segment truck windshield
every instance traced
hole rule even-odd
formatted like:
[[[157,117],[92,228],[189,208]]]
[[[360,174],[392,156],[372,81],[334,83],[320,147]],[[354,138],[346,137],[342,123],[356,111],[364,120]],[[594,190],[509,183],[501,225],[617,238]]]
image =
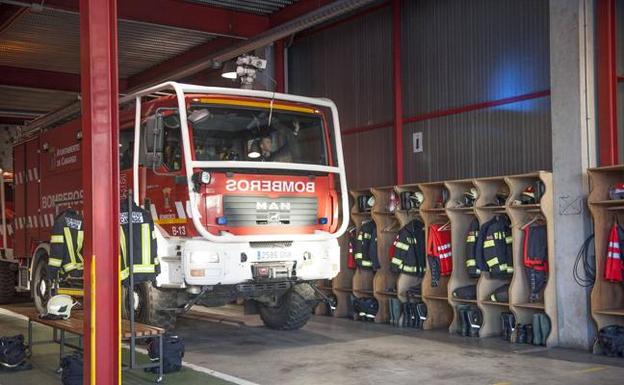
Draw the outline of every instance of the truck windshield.
[[[312,109],[302,108],[292,111],[275,108],[271,111],[266,108],[256,108],[244,106],[227,106],[200,105],[192,106],[188,112],[188,118],[192,132],[196,160],[205,161],[231,160],[299,163],[321,165],[328,165],[328,153],[326,139],[321,116]]]

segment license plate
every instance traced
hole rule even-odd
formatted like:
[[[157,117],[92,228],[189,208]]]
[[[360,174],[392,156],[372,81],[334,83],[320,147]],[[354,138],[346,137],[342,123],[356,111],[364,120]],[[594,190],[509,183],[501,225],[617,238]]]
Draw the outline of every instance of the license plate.
[[[257,250],[257,260],[260,261],[283,260],[290,260],[292,257],[292,252],[288,250]]]

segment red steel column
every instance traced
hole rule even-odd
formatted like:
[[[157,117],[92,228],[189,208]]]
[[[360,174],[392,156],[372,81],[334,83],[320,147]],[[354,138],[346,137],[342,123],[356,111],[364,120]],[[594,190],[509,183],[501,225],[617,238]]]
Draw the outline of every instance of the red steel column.
[[[119,267],[118,263],[119,237],[118,118],[117,8],[116,0],[80,0],[81,73],[83,145],[82,149],[85,226],[84,268],[85,284],[85,336],[84,341],[85,385],[117,385],[121,384],[120,363]]]
[[[599,154],[599,163],[603,166],[618,164],[618,138],[617,115],[617,76],[616,53],[616,35],[615,0],[598,0],[597,5],[597,63],[598,97]]]
[[[403,141],[403,126],[402,91],[401,56],[401,19],[400,15],[401,7],[401,0],[392,0],[393,22],[392,40],[393,54],[393,79],[394,101],[394,126],[395,148],[396,184],[403,184],[404,178]]]
[[[275,88],[276,92],[285,92],[285,81],[284,44],[284,40],[276,40],[274,46],[274,74],[276,83]]]

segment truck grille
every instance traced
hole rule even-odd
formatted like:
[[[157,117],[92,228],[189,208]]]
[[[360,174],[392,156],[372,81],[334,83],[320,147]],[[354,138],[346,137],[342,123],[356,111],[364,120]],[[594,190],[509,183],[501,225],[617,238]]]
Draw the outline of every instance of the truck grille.
[[[226,217],[228,225],[235,226],[272,225],[289,225],[298,226],[313,225],[317,223],[318,209],[317,197],[282,197],[273,199],[261,196],[224,196],[223,201],[224,216]]]

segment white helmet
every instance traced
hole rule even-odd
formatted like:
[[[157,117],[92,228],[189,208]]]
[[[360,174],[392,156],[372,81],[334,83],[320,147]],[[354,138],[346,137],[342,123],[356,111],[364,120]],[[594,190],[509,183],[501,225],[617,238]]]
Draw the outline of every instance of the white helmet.
[[[74,301],[69,295],[56,295],[51,297],[47,304],[47,315],[56,316],[63,319],[69,319],[71,314],[71,309],[79,303]]]

